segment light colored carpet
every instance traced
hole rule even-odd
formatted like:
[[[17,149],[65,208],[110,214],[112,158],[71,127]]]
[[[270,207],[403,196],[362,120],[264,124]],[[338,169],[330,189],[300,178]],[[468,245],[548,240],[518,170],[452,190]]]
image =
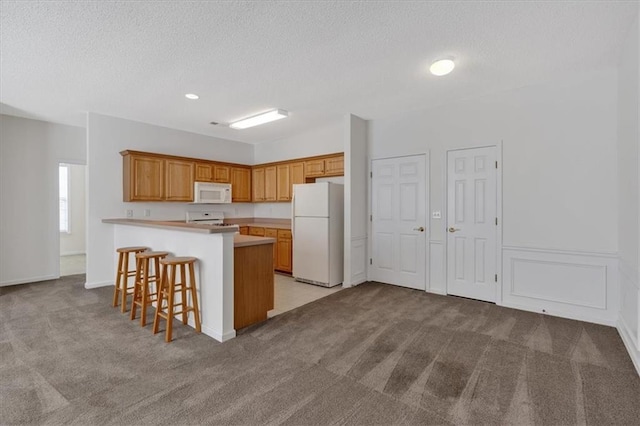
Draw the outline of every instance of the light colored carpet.
[[[112,288],[85,290],[83,274],[54,281],[0,288],[0,424],[222,424],[245,425],[283,424],[296,425],[363,424],[503,424],[592,425],[637,424],[640,414],[640,380],[614,328],[503,308],[490,304],[373,283],[341,291],[241,331],[237,339],[221,344],[176,322],[173,343],[165,344],[162,335],[155,335],[110,306]]]

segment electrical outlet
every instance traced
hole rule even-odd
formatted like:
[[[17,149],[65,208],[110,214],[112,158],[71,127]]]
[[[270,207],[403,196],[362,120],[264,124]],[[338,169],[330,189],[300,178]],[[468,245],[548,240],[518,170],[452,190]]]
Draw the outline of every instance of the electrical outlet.
[[[133,210],[131,209],[127,209],[126,212],[126,217],[128,218],[132,218],[133,216]]]
[[[441,219],[441,211],[433,211],[432,214],[432,218],[435,219]]]
[[[151,210],[149,209],[145,209],[144,211],[144,215],[145,217],[149,217],[151,214]]]

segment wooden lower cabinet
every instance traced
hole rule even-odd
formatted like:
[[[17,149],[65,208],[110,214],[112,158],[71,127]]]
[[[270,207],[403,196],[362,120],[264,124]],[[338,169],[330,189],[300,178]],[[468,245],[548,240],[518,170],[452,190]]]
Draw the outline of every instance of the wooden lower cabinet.
[[[259,236],[264,237],[265,235],[265,228],[261,227],[256,227],[253,226],[249,227],[249,235],[255,236]]]
[[[275,252],[276,261],[275,264],[275,269],[279,271],[290,273],[292,272],[292,236],[291,231],[281,229],[277,231],[277,242]]]
[[[267,311],[274,309],[274,286],[273,263],[273,243],[234,248],[234,328],[237,330],[267,319]]]

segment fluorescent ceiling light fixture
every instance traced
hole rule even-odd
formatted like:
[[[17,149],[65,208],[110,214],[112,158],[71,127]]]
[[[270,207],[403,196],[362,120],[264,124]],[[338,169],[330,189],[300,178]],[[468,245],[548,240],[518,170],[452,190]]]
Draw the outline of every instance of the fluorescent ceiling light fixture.
[[[195,94],[189,93],[187,94],[185,94],[186,99],[195,100],[199,99],[199,96]]]
[[[288,117],[288,112],[284,110],[280,109],[276,109],[250,117],[231,123],[229,127],[236,129],[244,129],[252,127],[274,121]]]
[[[455,67],[455,62],[451,59],[442,59],[434,62],[430,67],[430,72],[434,75],[439,76],[443,76],[449,74]]]

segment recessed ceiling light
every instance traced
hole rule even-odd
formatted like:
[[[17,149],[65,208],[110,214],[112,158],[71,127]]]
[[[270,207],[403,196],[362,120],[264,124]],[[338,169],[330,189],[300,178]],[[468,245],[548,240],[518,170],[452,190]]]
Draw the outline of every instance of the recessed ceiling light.
[[[186,99],[195,100],[199,99],[199,96],[195,94],[189,93],[187,94],[185,94]]]
[[[430,72],[434,75],[439,76],[443,76],[449,74],[455,67],[455,62],[451,59],[442,59],[434,62],[430,67]]]
[[[230,127],[236,129],[244,129],[255,126],[270,122],[288,117],[288,112],[284,110],[280,109],[276,109],[263,113],[234,122],[230,124]]]

